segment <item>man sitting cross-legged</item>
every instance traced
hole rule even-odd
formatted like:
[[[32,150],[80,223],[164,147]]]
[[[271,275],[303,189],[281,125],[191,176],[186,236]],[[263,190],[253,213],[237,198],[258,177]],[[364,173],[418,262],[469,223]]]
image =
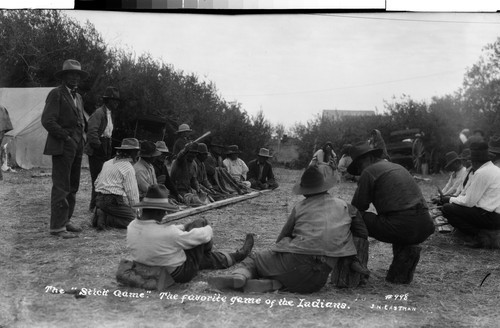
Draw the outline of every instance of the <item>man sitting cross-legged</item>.
[[[134,207],[142,208],[142,216],[131,222],[127,229],[127,246],[131,253],[133,261],[147,266],[164,268],[174,281],[180,283],[186,283],[193,279],[201,269],[220,269],[227,268],[246,258],[253,248],[253,234],[247,234],[244,245],[238,251],[231,253],[212,250],[212,241],[213,232],[211,227],[205,219],[198,219],[185,225],[179,224],[160,224],[167,211],[174,207],[168,200],[168,191],[164,185],[151,185],[144,199]]]
[[[287,291],[301,293],[311,293],[320,290],[325,284],[331,271],[337,264],[338,259],[347,257],[351,260],[350,269],[368,276],[370,272],[357,260],[357,250],[353,241],[353,235],[367,239],[367,232],[361,217],[352,216],[354,209],[344,201],[329,194],[328,191],[335,183],[333,176],[326,178],[322,172],[315,166],[310,166],[303,174],[300,181],[293,188],[293,193],[305,195],[305,199],[295,205],[277,240],[276,244],[269,250],[256,252],[242,262],[240,267],[235,270],[229,275],[221,275],[209,278],[209,284],[221,289],[226,288],[238,289],[242,287],[245,291],[260,292],[270,291],[284,286]],[[268,278],[259,280],[255,278]]]

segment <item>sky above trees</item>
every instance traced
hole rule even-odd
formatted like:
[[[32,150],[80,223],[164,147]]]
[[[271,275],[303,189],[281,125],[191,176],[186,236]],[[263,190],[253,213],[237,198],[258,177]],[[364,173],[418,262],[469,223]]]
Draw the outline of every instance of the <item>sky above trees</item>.
[[[263,110],[265,117],[273,124],[282,123],[287,126],[306,121],[321,113],[323,109],[356,110],[377,110],[380,114],[384,109],[384,101],[406,94],[417,100],[429,100],[433,97],[452,93],[460,88],[466,69],[477,62],[484,46],[495,41],[500,34],[500,17],[496,14],[438,13],[369,14],[365,13],[293,15],[210,15],[67,11],[68,16],[93,23],[109,45],[132,50],[139,55],[146,52],[179,70],[197,74],[200,79],[214,82],[221,96],[228,101],[238,101],[251,116]]]

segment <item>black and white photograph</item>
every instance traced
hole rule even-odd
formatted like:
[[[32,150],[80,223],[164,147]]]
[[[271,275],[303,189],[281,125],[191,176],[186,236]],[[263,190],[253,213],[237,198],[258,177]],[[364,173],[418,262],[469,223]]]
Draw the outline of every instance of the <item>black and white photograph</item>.
[[[500,15],[494,12],[452,11],[407,11],[383,12],[355,10],[281,11],[207,10],[195,11],[31,9],[3,7],[0,11],[0,216],[3,222],[0,234],[0,327],[500,327]]]

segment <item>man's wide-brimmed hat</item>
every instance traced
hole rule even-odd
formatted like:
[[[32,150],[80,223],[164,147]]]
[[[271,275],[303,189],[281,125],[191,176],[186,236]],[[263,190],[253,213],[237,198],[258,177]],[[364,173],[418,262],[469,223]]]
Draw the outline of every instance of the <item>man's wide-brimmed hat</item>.
[[[157,141],[155,144],[157,150],[163,153],[168,153],[170,152],[164,141]]]
[[[377,148],[373,148],[366,142],[360,142],[353,146],[352,146],[349,153],[352,160],[351,164],[347,167],[347,172],[352,175],[360,175],[358,167],[359,161],[365,157],[365,155],[372,154],[378,157],[383,154],[383,149]]]
[[[208,154],[208,149],[206,144],[204,143],[198,143],[198,145],[197,149],[198,153],[203,154]]]
[[[124,138],[122,141],[121,146],[117,147],[115,147],[115,149],[128,150],[138,150],[140,149],[140,145],[138,140],[135,138]]]
[[[491,137],[488,144],[489,152],[492,153],[496,154],[500,154],[500,135],[495,135]]]
[[[474,142],[470,145],[471,157],[470,156],[471,161],[484,162],[486,162],[490,160],[490,158],[488,149],[488,145],[487,143],[483,141],[484,142]]]
[[[142,141],[140,147],[140,157],[147,158],[151,157],[155,157],[161,155],[161,152],[157,150],[156,146],[153,142],[146,140],[147,141]]]
[[[104,99],[116,100],[121,101],[118,89],[114,87],[110,86],[108,86],[105,90],[104,95],[101,97]]]
[[[455,151],[451,151],[447,153],[446,152],[445,157],[446,161],[445,168],[446,169],[452,164],[457,161],[460,161],[460,157],[458,155]]]
[[[148,190],[145,196],[142,201],[132,206],[138,208],[152,209],[171,210],[175,211],[178,210],[178,207],[170,203],[168,199],[169,194],[168,190],[165,185],[159,184],[156,184],[149,186]]]
[[[89,75],[89,73],[81,69],[81,65],[78,61],[71,59],[67,59],[69,60],[64,61],[62,69],[54,74],[56,78],[61,79],[63,78],[66,73],[73,72],[79,73],[81,77],[81,79],[86,79]]]
[[[259,156],[271,158],[272,156],[268,154],[270,153],[269,149],[264,148],[260,148],[258,155]]]
[[[299,195],[308,195],[320,193],[328,190],[332,188],[335,184],[335,180],[333,176],[327,179],[323,173],[319,170],[317,166],[309,166],[304,172],[301,177],[300,181],[295,184],[292,189],[292,193]]]
[[[186,132],[190,132],[192,131],[189,126],[188,124],[182,124],[178,127],[178,131],[177,129],[176,133]]]
[[[242,152],[239,149],[238,145],[231,145],[227,147],[226,155],[227,154],[239,154]]]
[[[460,155],[460,159],[463,160],[470,160],[471,154],[471,152],[469,148],[465,148],[461,153]]]

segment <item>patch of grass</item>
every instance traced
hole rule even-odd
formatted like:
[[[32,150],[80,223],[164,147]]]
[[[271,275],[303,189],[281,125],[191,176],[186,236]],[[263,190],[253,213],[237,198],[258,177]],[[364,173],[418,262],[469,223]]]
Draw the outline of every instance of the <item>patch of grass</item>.
[[[423,249],[413,282],[409,285],[394,285],[385,282],[385,275],[392,259],[391,245],[370,239],[370,255],[368,265],[373,274],[367,285],[353,289],[338,289],[328,283],[320,292],[309,295],[300,295],[282,292],[265,294],[245,294],[235,291],[220,294],[206,283],[208,276],[229,271],[205,271],[188,284],[176,285],[169,291],[180,298],[184,295],[214,296],[227,297],[225,302],[160,299],[159,293],[121,287],[116,283],[115,272],[120,259],[129,255],[125,246],[125,231],[113,230],[98,232],[89,227],[91,215],[87,210],[90,196],[90,178],[87,170],[82,170],[82,179],[73,221],[85,228],[78,239],[62,240],[48,235],[51,177],[32,177],[32,171],[21,170],[17,173],[6,173],[0,189],[3,226],[0,236],[0,258],[3,264],[0,268],[0,298],[0,326],[32,327],[204,327],[403,327],[498,327],[500,291],[499,251],[467,249],[452,236],[435,233],[422,245]],[[265,249],[273,244],[294,205],[302,196],[292,195],[290,191],[302,172],[297,170],[276,169],[276,174],[281,187],[271,193],[243,202],[199,214],[210,222],[214,229],[214,246],[222,250],[234,251],[242,245],[245,233],[252,232],[256,234],[255,250]],[[45,288],[49,285],[64,289],[83,288],[90,292],[108,291],[107,296],[91,295],[77,300],[73,295],[48,293]],[[330,193],[349,202],[357,185],[349,182],[334,186]],[[345,304],[346,309],[296,307],[303,302],[328,302]],[[260,298],[263,304],[230,304],[233,297]],[[436,192],[432,182],[419,181],[419,185],[428,200]],[[114,291],[145,294],[144,298],[126,297],[113,295]],[[442,185],[447,176],[432,176],[433,181]],[[295,302],[293,307],[278,303],[284,299]],[[406,295],[408,300],[395,300],[394,295]],[[188,217],[179,221],[185,223],[196,217]]]

